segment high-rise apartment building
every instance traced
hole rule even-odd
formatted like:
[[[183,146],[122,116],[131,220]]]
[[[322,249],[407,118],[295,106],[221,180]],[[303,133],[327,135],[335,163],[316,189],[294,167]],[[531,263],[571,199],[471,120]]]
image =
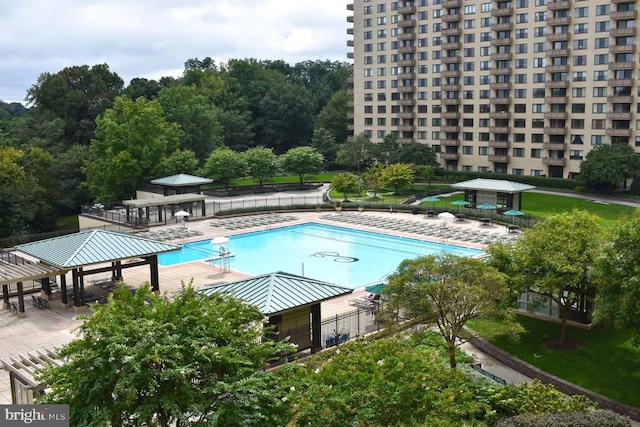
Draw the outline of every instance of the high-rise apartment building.
[[[353,47],[353,122],[352,129],[355,135],[365,133],[376,143],[393,132],[401,143],[419,142],[431,145],[437,151],[442,166],[448,169],[571,178],[579,172],[579,164],[593,147],[602,144],[628,143],[640,152],[640,94],[635,1],[625,0],[493,0],[417,0],[413,1],[355,0],[346,8],[354,13],[346,19],[354,25],[346,31],[354,36],[347,44]]]

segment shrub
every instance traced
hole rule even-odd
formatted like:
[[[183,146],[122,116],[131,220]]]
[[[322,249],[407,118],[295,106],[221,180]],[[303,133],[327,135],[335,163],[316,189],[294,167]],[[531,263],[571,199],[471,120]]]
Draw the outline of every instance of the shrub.
[[[524,414],[509,418],[504,419],[495,424],[496,427],[627,427],[631,426],[630,420],[626,417],[607,410],[595,411],[597,412],[563,413],[529,414]]]

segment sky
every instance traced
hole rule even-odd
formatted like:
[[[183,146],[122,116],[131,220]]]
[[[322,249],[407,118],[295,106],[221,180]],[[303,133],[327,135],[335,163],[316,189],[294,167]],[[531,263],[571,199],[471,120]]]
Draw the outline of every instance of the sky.
[[[43,72],[55,73],[68,66],[106,64],[124,80],[126,87],[132,78],[143,77],[151,79],[181,75],[185,60],[210,56],[218,64],[233,59],[252,58],[270,60],[282,59],[292,65],[303,60],[327,60],[347,61],[347,0],[0,0],[0,101],[25,103],[26,92]]]

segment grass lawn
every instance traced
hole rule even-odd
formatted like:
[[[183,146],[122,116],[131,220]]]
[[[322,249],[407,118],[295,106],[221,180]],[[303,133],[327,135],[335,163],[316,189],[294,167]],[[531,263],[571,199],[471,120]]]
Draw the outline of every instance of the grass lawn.
[[[632,214],[636,208],[622,205],[597,203],[590,200],[585,199],[529,192],[522,193],[522,206],[525,213],[543,217],[562,212],[568,212],[574,209],[583,209],[596,215],[602,219],[603,225],[610,226],[618,219],[623,216],[627,216]]]
[[[518,315],[518,321],[524,328],[517,340],[501,333],[499,322],[491,320],[475,320],[469,322],[469,326],[490,342],[513,355],[554,375],[596,392],[636,407],[640,407],[640,349],[632,345],[632,332],[616,330],[609,328],[597,328],[589,331],[577,328],[568,328],[568,336],[582,340],[586,344],[585,348],[574,350],[553,350],[545,348],[540,344],[545,340],[558,337],[560,333],[560,324]]]

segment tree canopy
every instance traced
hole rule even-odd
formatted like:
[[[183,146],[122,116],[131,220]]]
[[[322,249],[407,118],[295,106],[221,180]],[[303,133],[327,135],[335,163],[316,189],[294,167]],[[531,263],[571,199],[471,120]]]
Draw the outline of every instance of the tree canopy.
[[[381,171],[381,179],[384,185],[387,186],[393,187],[394,193],[398,194],[400,187],[407,186],[413,183],[414,179],[413,166],[410,164],[395,163],[387,166]]]
[[[322,154],[318,153],[314,148],[306,146],[290,148],[288,151],[279,157],[281,171],[282,170],[299,176],[299,185],[303,187],[304,181],[304,175],[317,172],[320,172],[324,161]]]
[[[607,144],[594,147],[587,155],[584,161],[581,162],[579,178],[580,182],[588,188],[592,190],[606,191],[611,193],[627,179],[636,177],[640,169],[640,156],[629,144],[617,144],[609,145]]]
[[[331,183],[331,187],[337,191],[343,193],[344,200],[347,201],[347,193],[352,193],[358,191],[360,181],[357,175],[350,173],[342,173],[334,176]]]
[[[228,191],[230,180],[244,177],[248,170],[248,166],[245,156],[226,147],[213,150],[203,166],[203,174],[211,179],[223,182]]]
[[[61,366],[52,366],[42,371],[40,378],[50,389],[42,398],[42,403],[64,403],[70,405],[72,426],[134,425],[163,426],[175,424],[187,426],[274,425],[283,403],[273,391],[268,376],[260,370],[289,344],[262,339],[262,315],[258,309],[232,297],[217,294],[206,296],[196,292],[189,284],[171,300],[154,295],[146,285],[133,294],[121,284],[105,306],[98,306],[94,315],[86,319],[80,327],[81,336],[62,348],[58,355],[67,361]]]
[[[278,170],[277,156],[274,154],[273,149],[259,146],[251,148],[244,153],[245,160],[248,170],[248,174],[255,179],[259,181],[259,186],[262,187],[265,181],[275,175]]]

